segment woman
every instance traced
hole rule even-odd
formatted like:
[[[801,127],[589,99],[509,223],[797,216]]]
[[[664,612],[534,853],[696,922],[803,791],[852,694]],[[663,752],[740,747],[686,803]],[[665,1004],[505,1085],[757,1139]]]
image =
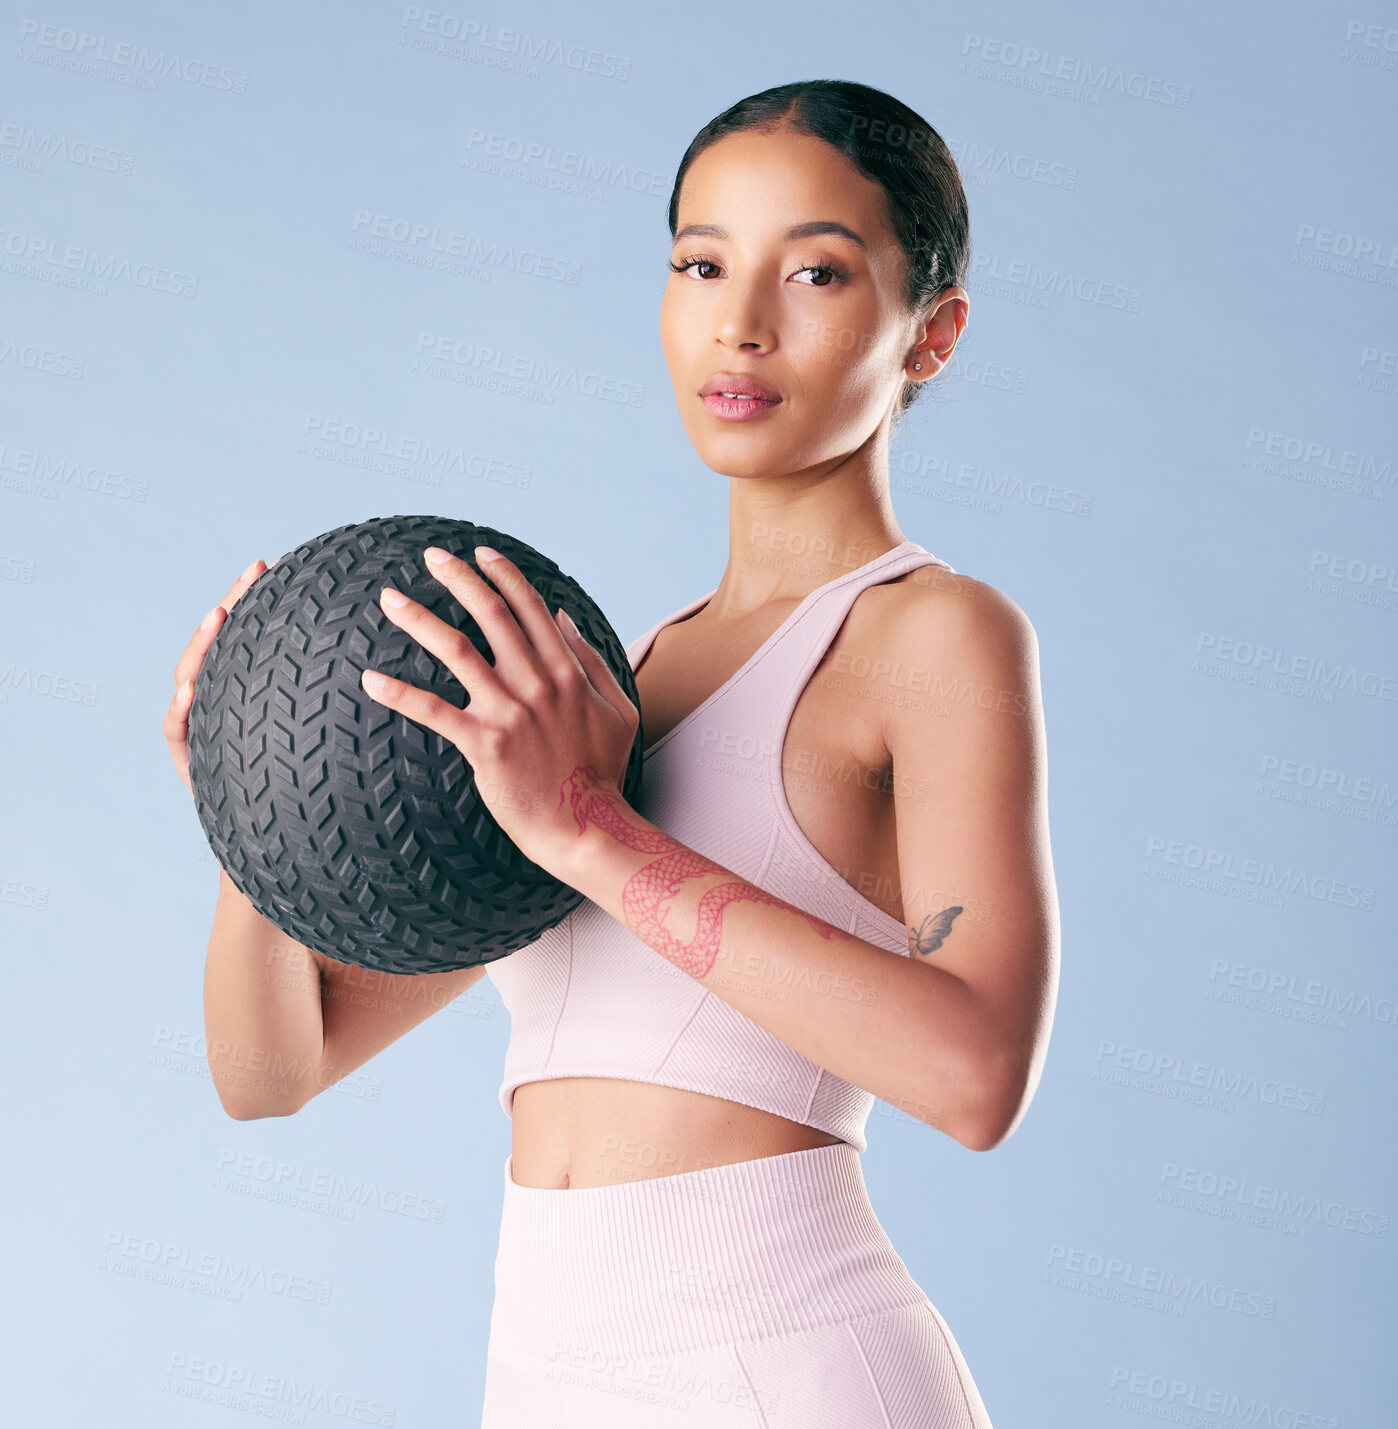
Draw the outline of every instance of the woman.
[[[487,633],[495,666],[422,607],[385,587],[383,611],[453,669],[470,695],[468,712],[365,670],[367,693],[454,741],[494,816],[530,858],[587,895],[575,913],[539,941],[487,965],[513,1015],[501,1100],[512,1121],[482,1424],[547,1425],[989,1426],[990,1418],[950,1328],[892,1247],[869,1203],[858,1158],[874,1096],[974,1150],[999,1146],[1021,1120],[1041,1074],[1056,993],[1058,924],[1047,827],[1044,743],[1033,629],[1012,601],[900,535],[889,502],[888,444],[896,420],[951,357],[967,320],[968,223],[960,176],[939,135],[897,99],[857,83],[815,81],[781,86],[735,104],[698,134],[682,160],[668,211],[673,245],[660,329],[682,421],[704,464],[729,478],[730,555],[721,584],[662,620],[630,646],[641,712],[597,654],[503,557],[428,565]],[[223,876],[205,983],[209,1045],[243,1047],[255,1031],[295,1071],[250,1085],[210,1054],[221,1101],[234,1117],[292,1112],[477,980],[486,967],[415,977],[374,976],[400,1003],[366,1008],[346,993],[360,972],[281,938]],[[181,768],[192,679],[225,612],[264,567],[256,562],[212,613],[183,656],[165,729]],[[620,784],[639,719],[648,738],[644,785],[633,807]],[[298,977],[262,978],[271,957]]]

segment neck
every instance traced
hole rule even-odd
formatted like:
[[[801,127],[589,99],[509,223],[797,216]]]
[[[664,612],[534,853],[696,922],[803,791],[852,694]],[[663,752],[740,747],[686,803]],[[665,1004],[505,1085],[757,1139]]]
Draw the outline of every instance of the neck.
[[[730,477],[728,564],[706,612],[721,618],[737,618],[774,602],[797,601],[834,578],[860,567],[907,539],[899,527],[889,500],[886,468],[880,481],[847,465],[843,469],[813,478],[807,473],[761,479]]]

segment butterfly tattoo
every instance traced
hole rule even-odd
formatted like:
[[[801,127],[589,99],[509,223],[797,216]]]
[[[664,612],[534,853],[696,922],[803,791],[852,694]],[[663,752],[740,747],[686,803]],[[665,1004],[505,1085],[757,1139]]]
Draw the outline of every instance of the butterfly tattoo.
[[[909,939],[910,951],[913,955],[930,953],[938,949],[949,933],[953,921],[964,909],[960,906],[951,906],[936,914],[928,914],[916,931],[909,930]]]

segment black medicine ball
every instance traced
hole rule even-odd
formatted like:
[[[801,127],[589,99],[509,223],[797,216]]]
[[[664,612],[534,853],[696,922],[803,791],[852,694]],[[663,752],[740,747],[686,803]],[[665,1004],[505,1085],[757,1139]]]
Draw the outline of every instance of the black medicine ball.
[[[604,615],[576,582],[530,545],[493,528],[431,515],[401,515],[345,525],[306,542],[274,564],[241,596],[218,632],[196,679],[189,719],[190,780],[201,825],[229,878],[263,915],[295,940],[340,961],[390,973],[440,972],[495,960],[540,937],[582,902],[583,895],[525,858],[478,799],[470,764],[447,739],[370,698],[360,685],[361,671],[371,667],[465,707],[466,690],[438,659],[383,614],[377,596],[390,583],[466,634],[490,664],[495,659],[477,623],[425,566],[424,547],[437,544],[475,566],[474,546],[489,545],[513,561],[554,611],[561,604],[609,665],[631,701],[640,705],[627,653]],[[621,791],[634,800],[642,777],[643,730],[637,728]]]

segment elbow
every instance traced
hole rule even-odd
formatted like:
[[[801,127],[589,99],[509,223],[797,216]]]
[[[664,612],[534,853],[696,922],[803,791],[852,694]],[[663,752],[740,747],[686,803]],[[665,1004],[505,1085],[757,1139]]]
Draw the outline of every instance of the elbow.
[[[1007,1140],[1018,1118],[1001,1116],[986,1117],[968,1127],[958,1140],[967,1150],[982,1152],[995,1150]]]
[[[224,1106],[224,1110],[231,1119],[245,1122],[274,1116],[291,1114],[291,1112],[262,1108],[235,1106]]]
[[[276,1077],[247,1075],[243,1069],[229,1066],[211,1057],[208,1062],[211,1078],[222,1109],[231,1120],[244,1121],[291,1116],[300,1110],[319,1090],[319,1083],[311,1079],[281,1074]]]
[[[976,1070],[973,1090],[966,1100],[968,1110],[956,1140],[971,1151],[992,1151],[1005,1143],[1023,1118],[1028,1106],[1030,1081],[1028,1059],[1016,1054],[1001,1053],[982,1061]]]
[[[260,1101],[220,1095],[220,1103],[228,1118],[239,1121],[249,1121],[268,1118],[292,1116],[305,1104],[298,1101]]]
[[[261,1107],[242,1106],[236,1105],[225,1105],[223,1109],[230,1118],[240,1121],[248,1121],[276,1117],[292,1116],[299,1108],[295,1106]]]

